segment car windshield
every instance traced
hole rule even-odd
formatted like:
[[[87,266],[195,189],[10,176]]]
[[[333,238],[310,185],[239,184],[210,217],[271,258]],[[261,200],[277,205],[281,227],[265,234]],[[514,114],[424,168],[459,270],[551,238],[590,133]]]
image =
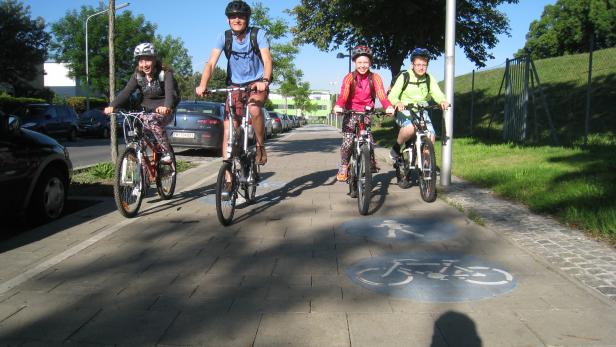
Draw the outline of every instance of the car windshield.
[[[26,108],[24,114],[23,113],[23,118],[28,119],[40,119],[44,118],[45,114],[46,109],[47,110],[48,106],[42,106],[30,106]]]
[[[185,114],[206,115],[218,115],[219,107],[218,105],[210,104],[180,104],[177,108],[177,113]]]

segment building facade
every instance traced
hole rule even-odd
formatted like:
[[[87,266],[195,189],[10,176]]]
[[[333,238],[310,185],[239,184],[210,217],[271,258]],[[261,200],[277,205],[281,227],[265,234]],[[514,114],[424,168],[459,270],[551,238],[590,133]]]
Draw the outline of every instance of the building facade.
[[[313,91],[309,94],[309,98],[312,103],[317,106],[317,110],[304,114],[301,110],[296,108],[294,97],[286,97],[274,90],[269,93],[269,99],[274,105],[274,111],[281,113],[299,116],[304,116],[308,118],[315,118],[326,117],[330,114],[336,99],[336,95],[328,91]]]

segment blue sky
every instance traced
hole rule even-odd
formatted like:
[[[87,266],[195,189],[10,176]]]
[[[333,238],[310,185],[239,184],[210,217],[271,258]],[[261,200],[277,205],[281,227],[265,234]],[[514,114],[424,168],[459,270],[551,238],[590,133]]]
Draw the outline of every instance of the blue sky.
[[[217,35],[228,27],[224,13],[227,0],[179,0],[175,1],[165,0],[127,0],[131,6],[119,11],[129,10],[135,14],[143,14],[147,21],[157,24],[157,33],[181,38],[192,57],[194,71],[202,71],[204,62],[207,60]],[[503,5],[500,9],[506,13],[510,21],[511,37],[501,36],[498,44],[491,52],[496,58],[486,62],[488,68],[503,64],[506,58],[511,57],[524,44],[529,25],[534,19],[539,19],[546,4],[554,4],[557,0],[521,0],[517,5]],[[311,46],[301,46],[295,64],[304,71],[304,80],[308,81],[313,89],[338,90],[343,76],[348,70],[348,60],[335,58],[337,51],[327,53],[319,51]],[[32,17],[42,16],[48,24],[55,22],[70,10],[78,9],[83,5],[97,7],[99,0],[21,0],[30,7]],[[298,4],[300,0],[261,0],[263,4],[270,9],[270,15],[285,19],[291,24],[293,19],[283,12],[286,8],[290,8]],[[456,49],[455,76],[471,72],[475,66],[466,59],[461,49]],[[444,60],[440,58],[432,62],[429,71],[441,80],[444,75]],[[390,72],[380,71],[385,83],[389,83]],[[104,14],[90,20],[106,20]],[[224,66],[224,56],[219,60],[219,65]],[[116,7],[126,0],[116,0]],[[403,66],[408,67],[408,58]]]

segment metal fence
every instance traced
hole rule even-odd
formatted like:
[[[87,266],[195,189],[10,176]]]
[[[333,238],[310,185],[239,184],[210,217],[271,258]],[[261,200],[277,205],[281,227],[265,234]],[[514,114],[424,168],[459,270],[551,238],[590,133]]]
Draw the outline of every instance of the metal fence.
[[[613,136],[616,131],[616,109],[611,104],[616,98],[616,47],[589,53],[545,59],[534,62],[525,58],[510,59],[503,65],[472,73],[466,80],[462,79],[456,86],[458,92],[456,96],[458,120],[465,122],[466,126],[458,122],[458,132],[468,130],[472,134],[481,130],[489,132],[499,131],[504,139],[522,142],[529,140],[568,143],[585,142],[591,134],[609,134]],[[495,83],[501,84],[497,95],[493,94]],[[468,116],[463,115],[467,109]]]

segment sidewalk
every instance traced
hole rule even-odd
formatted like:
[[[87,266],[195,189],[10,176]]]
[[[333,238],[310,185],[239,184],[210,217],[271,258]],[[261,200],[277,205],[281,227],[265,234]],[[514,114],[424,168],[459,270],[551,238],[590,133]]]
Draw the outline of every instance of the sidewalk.
[[[110,199],[56,222],[0,244],[0,346],[100,345],[155,346],[616,346],[616,304],[607,289],[603,295],[599,288],[615,285],[607,277],[596,290],[582,284],[583,279],[566,273],[564,264],[553,265],[551,255],[568,259],[564,252],[581,254],[573,248],[581,242],[586,253],[608,262],[604,275],[614,275],[613,250],[582,239],[583,235],[570,236],[568,247],[555,238],[557,225],[542,223],[522,210],[506,206],[486,193],[455,180],[445,196],[485,216],[486,227],[478,226],[442,199],[430,204],[423,202],[416,187],[400,190],[387,163],[380,160],[381,172],[376,174],[370,216],[359,216],[356,201],[346,196],[347,184],[335,182],[340,135],[334,128],[309,125],[268,143],[268,164],[264,166],[256,204],[237,208],[232,226],[222,227],[217,220],[213,195],[219,160],[180,174],[176,196],[171,201],[160,201],[153,195],[143,203],[139,218],[123,219]],[[386,155],[385,149],[376,149],[379,159]],[[558,229],[564,239],[570,231]],[[540,225],[552,230],[533,230]],[[585,272],[601,276],[579,265]]]

